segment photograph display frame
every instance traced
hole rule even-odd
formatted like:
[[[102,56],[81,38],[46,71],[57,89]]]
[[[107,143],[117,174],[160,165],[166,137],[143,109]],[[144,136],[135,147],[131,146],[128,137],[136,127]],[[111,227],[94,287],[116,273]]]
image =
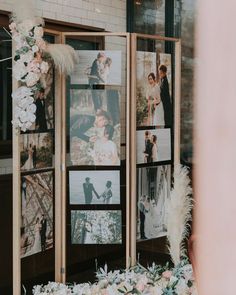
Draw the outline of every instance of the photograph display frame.
[[[71,210],[71,243],[79,245],[86,244],[93,244],[97,245],[99,244],[103,245],[108,244],[112,245],[117,244],[122,244],[122,210]]]
[[[137,241],[144,241],[161,237],[166,236],[167,234],[166,222],[168,217],[166,210],[168,202],[170,198],[171,186],[171,165],[160,165],[158,166],[137,168],[137,234]]]
[[[69,170],[69,201],[70,205],[120,205],[121,200],[120,185],[120,170]]]
[[[117,89],[75,89],[71,88],[70,91],[70,160],[73,166],[120,166],[121,127],[120,118],[120,106],[121,94]]]
[[[66,38],[74,36],[83,40],[86,38],[102,38],[107,36],[122,37],[126,40],[127,59],[126,57],[127,78],[126,90],[127,96],[126,105],[126,118],[130,118],[126,123],[126,189],[126,212],[124,212],[128,217],[130,213],[130,218],[121,218],[126,220],[125,229],[125,235],[126,266],[135,265],[137,256],[136,249],[137,205],[136,178],[137,174],[136,155],[136,138],[137,134],[136,113],[136,58],[137,44],[139,39],[157,41],[175,44],[172,56],[172,72],[174,76],[172,93],[175,97],[174,101],[173,118],[173,136],[172,145],[173,155],[170,163],[158,163],[158,165],[177,164],[180,162],[179,154],[180,148],[180,101],[181,57],[181,39],[149,35],[130,33],[83,32],[64,32],[57,35],[57,42],[66,44]],[[66,261],[66,232],[68,224],[66,219],[68,195],[67,194],[67,180],[68,174],[67,163],[68,141],[67,143],[68,127],[66,121],[67,114],[66,101],[66,79],[57,73],[57,80],[54,97],[55,101],[54,111],[55,149],[55,206],[58,209],[55,213],[55,276],[57,281],[65,282],[67,278],[66,272],[67,268]],[[14,211],[13,220],[14,236],[20,237],[20,224],[21,208],[20,199],[21,185],[20,176],[33,173],[42,173],[46,170],[53,170],[54,168],[43,167],[42,170],[21,171],[20,166],[20,137],[22,134],[18,131],[13,134],[13,197]],[[16,239],[13,243],[13,252],[14,262],[13,266],[14,280],[14,289],[16,293],[21,287],[20,256],[19,249],[20,239]],[[81,171],[88,168],[81,165]],[[116,170],[119,166],[115,166],[110,168]],[[101,167],[97,170],[102,170],[108,167]],[[50,33],[55,34],[54,30]],[[62,274],[61,269],[65,270]]]
[[[92,87],[95,85],[121,85],[121,72],[122,58],[121,51],[115,50],[76,50],[77,60],[78,60],[76,69],[70,76],[70,83],[78,85],[89,85]]]
[[[21,251],[21,259],[35,254],[42,253],[54,247],[54,173],[51,169],[47,171],[34,173],[22,175],[21,180]]]

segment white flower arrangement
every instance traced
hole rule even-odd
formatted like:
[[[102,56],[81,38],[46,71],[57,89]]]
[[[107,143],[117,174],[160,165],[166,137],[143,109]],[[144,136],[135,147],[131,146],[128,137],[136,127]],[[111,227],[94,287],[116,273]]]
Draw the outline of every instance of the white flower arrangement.
[[[103,295],[138,294],[153,295],[197,295],[196,285],[193,276],[192,266],[188,262],[187,260],[182,260],[179,265],[171,269],[168,264],[164,267],[154,264],[151,267],[145,268],[139,264],[131,269],[122,271],[118,270],[108,272],[107,266],[106,264],[103,270],[101,267],[97,273],[97,282],[93,284],[86,283],[67,286],[59,283],[51,282],[44,286],[40,285],[34,287],[33,292],[34,295],[43,295],[47,294],[56,295]]]
[[[12,93],[14,111],[12,123],[15,128],[19,127],[22,131],[26,131],[35,122],[36,116],[35,118],[36,107],[34,103],[34,99],[36,91],[41,88],[40,78],[49,71],[49,63],[44,60],[44,56],[43,53],[46,47],[46,42],[42,39],[43,35],[42,19],[28,19],[18,22],[16,18],[9,26],[12,35],[12,39],[15,41],[16,45],[13,68],[13,77],[24,86],[21,86]]]

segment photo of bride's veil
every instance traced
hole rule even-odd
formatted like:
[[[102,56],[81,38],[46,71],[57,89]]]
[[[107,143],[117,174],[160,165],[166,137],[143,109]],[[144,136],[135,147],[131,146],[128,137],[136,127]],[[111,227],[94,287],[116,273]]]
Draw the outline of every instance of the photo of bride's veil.
[[[145,210],[144,212],[145,218],[143,218],[141,222],[140,218],[140,213],[138,209],[137,224],[137,239],[139,239],[141,234],[141,227],[141,223],[145,223],[142,226],[144,226],[144,235],[145,239],[150,239],[160,237],[166,235],[166,202],[170,195],[170,180],[171,166],[156,166],[158,167],[146,168],[148,167],[138,169],[138,193],[139,203],[141,197],[145,196],[143,203]]]

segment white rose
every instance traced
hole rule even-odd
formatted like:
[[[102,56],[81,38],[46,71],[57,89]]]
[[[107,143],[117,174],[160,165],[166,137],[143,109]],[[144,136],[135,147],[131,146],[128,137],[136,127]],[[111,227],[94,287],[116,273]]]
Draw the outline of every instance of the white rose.
[[[49,67],[48,63],[43,61],[41,64],[40,69],[41,67],[41,72],[42,74],[46,74],[48,72],[49,68]]]
[[[176,288],[176,293],[182,295],[186,294],[187,295],[187,292],[189,288],[188,287],[186,284],[185,280],[181,278],[175,288]]]
[[[159,286],[153,286],[155,287],[151,287],[150,292],[151,295],[162,295],[163,293],[162,288]]]
[[[18,25],[18,29],[23,35],[28,36],[29,36],[29,33],[33,28],[35,24],[34,24],[33,20],[27,19],[25,20],[19,24]]]
[[[36,111],[36,105],[33,103],[27,107],[27,111],[32,112],[30,113],[35,113]]]
[[[19,117],[22,123],[23,122],[24,123],[28,121],[28,113],[27,112],[22,110],[20,113],[20,116]]]
[[[24,81],[23,77],[27,74],[27,69],[24,64],[21,60],[18,60],[13,66],[13,76],[16,80],[20,81]]]
[[[35,39],[38,39],[43,37],[44,31],[42,27],[36,26],[34,29],[34,35]]]
[[[34,86],[38,81],[40,77],[40,74],[35,73],[33,72],[29,72],[25,79],[26,83],[27,86],[30,87]]]
[[[27,53],[21,55],[20,57],[20,61],[23,62],[27,63],[27,64],[31,62],[34,58],[34,55],[32,51],[28,51]]]
[[[24,37],[20,34],[16,32],[17,33],[13,33],[12,35],[12,39],[15,41],[16,45],[16,50],[17,50],[24,46],[27,46],[27,43]]]
[[[16,30],[16,23],[14,22],[12,22],[9,26],[11,33],[15,32]]]
[[[32,48],[33,53],[35,53],[39,51],[39,49],[37,45],[34,45]]]

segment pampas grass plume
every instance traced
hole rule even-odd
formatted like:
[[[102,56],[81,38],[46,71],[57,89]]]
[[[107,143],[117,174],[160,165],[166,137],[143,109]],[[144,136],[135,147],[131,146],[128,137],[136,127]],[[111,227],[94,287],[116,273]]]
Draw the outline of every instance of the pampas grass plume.
[[[188,224],[191,219],[191,212],[193,205],[192,193],[192,189],[190,186],[190,179],[188,175],[188,169],[181,165],[176,165],[174,169],[174,179],[173,188],[171,191],[171,196],[168,204],[167,215],[167,237],[169,245],[169,251],[173,262],[176,267],[182,258],[186,255],[185,240],[189,232],[189,224]]]
[[[70,46],[65,44],[48,44],[46,49],[45,51],[50,54],[54,62],[55,67],[61,72],[66,74],[70,74],[73,72],[75,64],[78,62],[78,59],[74,49]]]

